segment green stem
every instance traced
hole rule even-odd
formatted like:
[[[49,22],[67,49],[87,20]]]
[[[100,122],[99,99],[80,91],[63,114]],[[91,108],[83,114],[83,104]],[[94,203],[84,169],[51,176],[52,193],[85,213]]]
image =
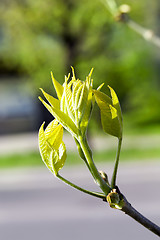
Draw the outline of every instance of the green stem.
[[[111,190],[111,189],[104,180],[101,176],[98,170],[95,165],[90,152],[89,149],[90,149],[88,145],[87,140],[85,140],[81,135],[79,138],[79,142],[81,146],[81,148],[84,154],[90,168],[90,171],[97,184],[98,184],[104,193],[105,195],[109,195],[108,194]]]
[[[105,195],[101,193],[96,192],[92,192],[82,188],[74,184],[66,179],[60,175],[59,174],[58,172],[57,177],[68,185],[82,192],[86,193],[95,197],[102,198],[100,199],[105,199]]]
[[[116,180],[118,167],[120,154],[122,142],[122,138],[120,138],[118,142],[118,147],[117,152],[116,159],[113,172],[111,182],[111,188],[114,189],[116,185]]]

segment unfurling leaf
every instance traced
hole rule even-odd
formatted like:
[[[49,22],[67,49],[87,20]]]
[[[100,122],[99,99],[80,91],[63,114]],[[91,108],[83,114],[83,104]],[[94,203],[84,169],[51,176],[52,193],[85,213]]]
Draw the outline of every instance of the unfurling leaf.
[[[59,100],[61,100],[62,94],[63,94],[63,90],[64,90],[62,85],[58,82],[57,82],[53,76],[53,73],[51,72],[52,81],[57,94]]]
[[[67,84],[67,80],[64,84],[65,104],[67,112],[69,116],[72,120],[73,122],[75,119],[75,115],[74,108],[72,102],[72,92],[68,85]]]
[[[116,109],[118,113],[118,115],[122,123],[122,114],[120,104],[117,96],[114,90],[108,85],[108,87],[110,90],[111,95],[112,99],[112,103],[113,105]]]
[[[69,118],[69,116],[60,110],[61,109],[55,108],[53,107],[48,104],[40,97],[39,98],[40,100],[52,115],[62,124],[64,128],[65,128],[75,137],[77,137],[78,131],[77,127],[76,126],[73,121]]]
[[[44,96],[50,104],[52,107],[57,108],[59,109],[60,107],[60,101],[57,99],[53,97],[47,93],[41,88],[40,89],[42,92]]]
[[[63,86],[57,82],[54,78],[52,73],[51,73],[53,84],[57,93],[58,99],[53,97],[47,93],[42,89],[41,90],[45,98],[47,99],[48,103],[46,102],[40,97],[39,98],[44,105],[48,110],[67,131],[69,131],[74,138],[78,139],[78,135],[80,134],[84,136],[86,132],[89,120],[91,114],[92,102],[92,86],[93,80],[91,79],[92,69],[90,73],[87,77],[85,81],[83,81],[76,79],[73,67],[72,68],[72,75],[71,81],[69,81],[70,73],[67,78],[65,75],[65,81]]]
[[[58,121],[55,119],[48,125],[45,131],[44,130],[44,122],[40,128],[39,133],[39,147],[42,159],[50,171],[57,175],[59,170],[62,168],[65,162],[66,156],[66,149],[63,141],[62,140],[63,133],[63,129],[62,125],[58,124]]]
[[[110,89],[112,98],[109,97],[105,94],[97,90],[93,90],[94,95],[97,103],[100,109],[101,115],[101,121],[103,129],[105,132],[111,135],[118,137],[119,139],[122,138],[122,116],[118,99],[113,89],[111,87]]]
[[[81,123],[80,127],[81,125],[81,130],[83,135],[85,135],[87,128],[91,113],[92,105],[92,91],[93,90],[89,89],[88,95],[86,100],[85,101],[86,107],[85,105],[85,110],[84,110],[82,119]]]

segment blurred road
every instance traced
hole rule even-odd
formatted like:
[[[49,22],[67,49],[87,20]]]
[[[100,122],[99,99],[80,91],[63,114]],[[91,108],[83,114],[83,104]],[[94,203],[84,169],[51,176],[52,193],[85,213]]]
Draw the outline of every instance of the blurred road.
[[[111,209],[108,204],[98,199],[80,192],[69,187],[53,177],[51,173],[45,168],[9,169],[0,171],[0,239],[5,240],[59,240],[83,240],[81,239],[92,240],[102,239],[121,240],[155,240],[159,238],[127,216],[117,210]],[[121,163],[119,169],[118,184],[122,192],[137,210],[156,223],[160,225],[160,162],[153,161],[153,163],[129,163]],[[62,171],[62,175],[72,180],[81,186],[85,186],[89,190],[98,190],[88,172],[88,170],[81,167],[73,167]],[[98,168],[104,170],[111,175],[111,164],[105,165],[98,165]]]

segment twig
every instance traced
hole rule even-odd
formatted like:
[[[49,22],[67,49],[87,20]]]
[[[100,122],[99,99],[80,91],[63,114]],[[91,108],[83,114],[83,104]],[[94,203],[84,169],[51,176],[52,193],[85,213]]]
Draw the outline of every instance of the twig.
[[[129,27],[139,34],[146,40],[149,42],[150,42],[156,46],[160,48],[160,39],[159,37],[155,35],[153,31],[149,29],[147,29],[141,26],[132,20],[130,19],[128,19],[128,21],[126,23]]]
[[[160,236],[160,227],[152,222],[148,219],[145,217],[134,208],[131,205],[123,195],[124,204],[121,210],[122,211],[126,214],[133,218],[135,220],[139,223],[141,224],[149,230],[156,234],[156,235]]]
[[[156,235],[160,236],[160,227],[155,224],[145,217],[134,208],[131,205],[127,200],[124,195],[120,192],[119,188],[117,186],[107,195],[106,199],[109,204],[111,208],[118,209],[122,211],[129,216],[135,220],[139,223],[141,224],[149,230],[156,234]]]
[[[150,42],[156,46],[160,48],[160,37],[159,37],[150,29],[145,28],[143,27],[139,24],[132,20],[129,15],[130,7],[127,5],[120,5],[122,6],[118,7],[115,0],[103,0],[103,2],[105,6],[111,14],[113,17],[117,22],[121,22],[125,24],[137,33],[143,37],[146,41]]]

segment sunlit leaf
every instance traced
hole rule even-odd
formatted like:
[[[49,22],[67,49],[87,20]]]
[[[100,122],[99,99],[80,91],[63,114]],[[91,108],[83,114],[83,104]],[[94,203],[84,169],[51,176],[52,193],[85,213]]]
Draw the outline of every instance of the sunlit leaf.
[[[82,98],[81,100],[81,98],[83,93],[84,85],[81,84],[78,89],[77,94],[76,92],[75,103],[75,108],[77,111],[80,107]]]
[[[60,102],[60,110],[65,113],[67,113],[67,108],[65,102],[65,93],[64,91]]]
[[[92,100],[92,104],[94,107],[95,101],[95,96],[93,94]],[[104,84],[103,82],[97,89],[97,91],[100,91]],[[94,91],[94,90],[93,89],[93,91]]]
[[[75,80],[72,79],[68,84],[68,87],[71,89],[72,86],[75,81]]]
[[[53,97],[47,93],[42,89],[40,87],[40,89],[47,100],[54,108],[58,108],[59,110],[60,106],[60,101]]]
[[[77,99],[79,99],[79,94],[80,96],[82,86],[81,81],[77,81],[79,80],[75,81],[73,84],[72,91],[72,99],[74,110],[77,110],[77,106],[78,104]]]
[[[60,124],[52,131],[51,132],[47,139],[48,143],[49,142],[53,149],[55,149],[57,151],[62,141],[63,135],[63,128],[61,124]]]
[[[107,103],[112,105],[112,99],[110,97],[103,93],[98,90],[92,90],[94,94],[99,100]]]
[[[72,80],[76,81],[74,80],[76,80],[74,68],[71,66],[72,72]]]
[[[57,127],[58,123],[59,123],[57,119],[55,119],[49,123],[45,130],[45,136],[48,138],[52,131]]]
[[[68,86],[66,81],[64,86],[65,100],[65,106],[66,104],[68,114],[73,121],[75,120],[75,114],[72,102],[72,93],[70,88]]]
[[[114,90],[108,85],[109,88],[111,93],[112,101],[113,106],[117,109],[118,115],[122,122],[122,114],[121,109],[118,98]]]
[[[82,123],[80,122],[84,119],[83,118],[87,120],[87,118],[88,118],[88,122],[89,120],[90,119],[87,116],[87,111],[86,112],[87,107],[89,108],[91,107],[90,103],[90,99],[88,98],[89,92],[88,87],[87,89],[86,84],[84,84],[81,93],[78,106],[78,114],[79,122]],[[88,112],[90,112],[89,109]],[[86,123],[87,125],[89,124],[87,123]],[[86,113],[86,116],[83,115],[85,115]]]
[[[47,143],[44,130],[43,127],[44,127],[44,123],[43,123],[40,128],[39,131],[39,146],[40,152],[42,159],[46,165],[49,169],[51,172],[52,170],[52,150],[48,143]],[[58,154],[57,157],[56,161],[58,161]]]
[[[92,91],[90,88],[88,95],[86,103],[86,105],[83,116],[81,123],[80,127],[81,125],[82,134],[84,135],[86,131],[89,121],[90,115],[91,115],[92,99]]]
[[[104,85],[104,83],[102,83],[97,89],[99,92],[101,89]]]
[[[44,122],[40,128],[39,133],[39,146],[42,159],[50,171],[57,175],[58,171],[63,167],[66,157],[66,149],[64,144],[62,140],[63,130],[62,126],[60,124],[56,126],[53,122],[48,126],[44,132],[43,126],[44,128]],[[53,131],[51,127],[52,126],[54,127]],[[51,130],[50,134],[49,131],[49,130]]]
[[[63,94],[63,90],[64,90],[62,85],[60,83],[56,81],[54,77],[52,71],[51,73],[52,81],[57,94],[59,100],[61,100],[62,94]]]
[[[59,159],[55,164],[55,169],[58,170],[57,172],[63,167],[67,156],[66,155],[66,148],[64,143],[62,142],[59,147],[59,152],[58,150],[59,155]]]
[[[40,100],[52,115],[62,124],[64,128],[65,128],[72,134],[73,134],[76,138],[78,134],[78,130],[76,126],[73,121],[69,118],[67,114],[64,113],[58,109],[54,108],[48,104],[40,97],[39,98]]]
[[[82,115],[82,111],[83,113],[85,108],[86,107],[88,95],[88,90],[85,83],[84,85],[83,83],[83,86],[80,97],[79,96],[78,108]]]
[[[90,85],[92,88],[92,84],[93,80],[91,80],[91,78],[94,68],[92,68],[89,74],[86,78],[86,84],[89,90]]]
[[[111,98],[110,98],[106,95],[105,94],[100,92],[101,91],[94,90],[93,93],[94,91],[95,98],[98,105],[100,109],[101,115],[101,120],[102,126],[104,131],[109,134],[117,137],[120,138],[122,137],[122,126],[121,121],[118,115],[117,109],[116,108],[112,106],[112,102]]]

